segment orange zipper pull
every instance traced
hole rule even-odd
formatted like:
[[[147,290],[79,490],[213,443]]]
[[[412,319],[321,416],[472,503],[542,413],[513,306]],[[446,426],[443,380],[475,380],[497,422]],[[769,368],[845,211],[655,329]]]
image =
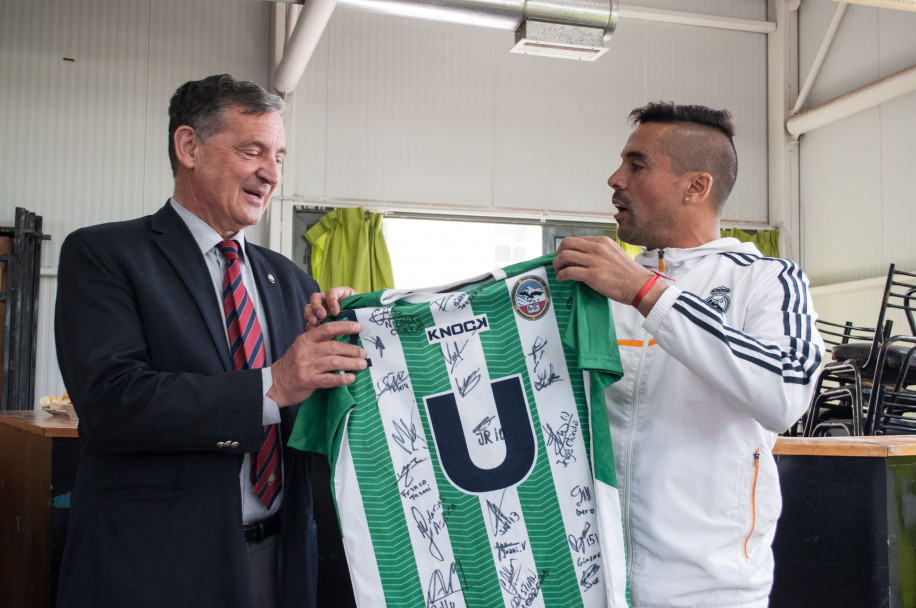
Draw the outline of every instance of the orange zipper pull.
[[[748,542],[755,528],[756,512],[755,497],[757,480],[759,469],[760,450],[757,449],[754,454],[754,478],[751,493],[752,520],[750,530],[744,542],[744,552],[746,559],[749,559],[749,555],[747,549]]]
[[[664,273],[666,270],[666,266],[664,260],[664,249],[660,249],[658,256],[658,271]]]

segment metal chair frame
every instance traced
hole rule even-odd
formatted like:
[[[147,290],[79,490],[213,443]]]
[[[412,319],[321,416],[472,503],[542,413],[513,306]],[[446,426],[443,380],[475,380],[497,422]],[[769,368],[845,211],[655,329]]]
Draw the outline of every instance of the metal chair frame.
[[[885,336],[889,335],[892,325],[891,321],[886,322],[881,332],[876,332],[875,328],[856,326],[849,321],[841,324],[819,319],[815,322],[826,344],[832,347],[848,344],[852,342],[867,342],[871,345],[868,355],[863,362],[849,359],[826,364],[818,375],[811,403],[802,421],[802,435],[808,437],[818,436],[819,431],[839,423],[850,430],[852,435],[862,435],[864,426],[866,401],[862,370],[867,369]],[[823,407],[831,410],[831,404],[833,409],[842,409],[849,408],[849,423],[833,420],[830,426],[823,426],[831,420],[823,420],[819,415]],[[825,387],[827,382],[835,382],[837,386]]]
[[[885,385],[885,379],[876,376],[872,399],[870,400],[869,411],[875,413],[868,417],[866,430],[869,435],[906,434],[916,433],[916,390],[908,389],[914,378],[909,374],[916,369],[916,336],[894,336],[885,343],[878,361],[882,366],[879,370],[885,371],[889,366],[887,362],[887,354],[893,346],[902,343],[909,343],[914,345],[906,351],[904,362],[892,385]]]
[[[841,427],[845,429],[848,436],[862,436],[863,416],[856,413],[862,409],[855,406],[861,402],[861,386],[857,383],[844,385],[817,393],[813,398],[804,421],[803,437],[816,437],[828,435],[829,429]],[[850,419],[827,418],[818,420],[818,413],[831,406],[850,409]]]
[[[904,310],[909,329],[909,336],[916,336],[916,315],[913,303],[916,299],[916,274],[899,270],[890,263],[877,321],[874,329],[857,327],[848,322],[844,325],[818,320],[818,327],[828,344],[833,344],[834,358],[842,357],[843,347],[853,341],[864,342],[863,338],[871,341],[867,355],[842,359],[824,366],[818,378],[812,401],[804,419],[803,434],[813,437],[821,409],[830,405],[850,408],[851,426],[855,434],[872,434],[885,431],[876,409],[882,406],[888,388],[893,386],[898,376],[897,368],[887,362],[892,353],[895,361],[901,353],[900,339],[907,335],[891,336],[893,322],[886,317],[889,309]],[[824,382],[833,380],[837,386],[824,389]],[[831,337],[839,338],[840,342],[832,341]],[[899,426],[894,429],[903,432],[903,427]],[[905,382],[907,372],[901,375]],[[843,388],[853,384],[853,389]]]
[[[880,347],[868,407],[865,433],[870,434],[916,434],[916,389],[912,388],[916,383],[916,274],[897,270],[891,265],[885,292],[883,310],[890,308],[903,310],[911,333],[891,336]],[[900,363],[889,362],[892,353]]]

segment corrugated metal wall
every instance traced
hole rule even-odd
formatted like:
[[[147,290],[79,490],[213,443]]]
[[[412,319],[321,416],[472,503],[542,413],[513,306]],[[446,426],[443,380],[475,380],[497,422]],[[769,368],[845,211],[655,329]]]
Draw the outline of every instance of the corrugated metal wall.
[[[43,217],[43,230],[53,238],[43,244],[42,266],[56,267],[60,244],[68,233],[80,226],[141,216],[158,209],[172,193],[172,179],[167,156],[167,103],[174,89],[183,82],[223,71],[267,85],[270,4],[243,0],[0,0],[0,225],[12,226],[14,207],[23,207]],[[56,279],[46,275],[40,285],[37,385],[38,394],[60,394],[63,390],[54,353],[52,322]]]

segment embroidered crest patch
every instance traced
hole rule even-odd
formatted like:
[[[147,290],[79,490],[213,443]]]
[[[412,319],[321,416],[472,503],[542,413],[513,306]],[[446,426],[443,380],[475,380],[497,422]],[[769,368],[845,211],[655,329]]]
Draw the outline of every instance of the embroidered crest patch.
[[[546,314],[550,304],[550,294],[546,282],[538,276],[531,275],[520,278],[515,284],[511,295],[515,311],[524,318],[530,320],[537,320]]]
[[[712,289],[711,294],[705,301],[707,304],[723,313],[727,311],[730,305],[729,287],[721,286],[716,288]]]

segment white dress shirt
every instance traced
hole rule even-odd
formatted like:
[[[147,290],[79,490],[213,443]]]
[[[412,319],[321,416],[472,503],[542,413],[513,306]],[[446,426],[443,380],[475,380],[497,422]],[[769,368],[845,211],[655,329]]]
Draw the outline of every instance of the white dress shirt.
[[[242,253],[239,260],[242,279],[253,305],[262,330],[265,354],[265,365],[262,369],[263,393],[263,405],[262,422],[265,425],[280,423],[280,413],[278,404],[268,397],[267,393],[272,386],[270,339],[265,316],[251,268],[247,262],[246,243],[243,229],[231,237],[238,242]],[[173,197],[169,202],[187,226],[201,251],[212,279],[215,295],[221,312],[223,310],[222,295],[222,283],[227,261],[217,247],[224,239],[207,223],[180,205]],[[240,476],[243,521],[247,523],[261,520],[278,511],[282,503],[282,485],[280,490],[280,494],[270,510],[265,507],[255,493],[250,480],[250,454],[245,454]],[[226,336],[227,350],[229,347],[228,332]]]

